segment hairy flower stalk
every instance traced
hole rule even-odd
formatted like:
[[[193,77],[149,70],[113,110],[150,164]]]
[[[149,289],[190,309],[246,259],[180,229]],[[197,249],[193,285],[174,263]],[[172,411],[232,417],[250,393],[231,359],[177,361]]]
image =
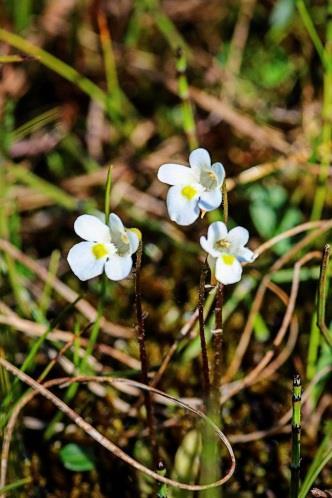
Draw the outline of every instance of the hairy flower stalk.
[[[209,363],[208,359],[206,339],[205,334],[204,304],[205,296],[205,286],[207,270],[207,265],[208,264],[204,263],[201,270],[199,292],[198,314],[199,322],[199,328],[201,348],[202,361],[203,377],[203,385],[204,397],[208,400],[210,393],[210,380]]]
[[[141,377],[144,384],[149,385],[148,373],[149,369],[149,365],[145,341],[145,332],[144,313],[142,308],[141,291],[141,266],[143,245],[142,244],[142,240],[140,240],[136,256],[135,279],[135,299],[137,322],[136,330],[139,347],[141,366]],[[156,432],[156,426],[154,414],[154,409],[150,391],[144,391],[144,397],[149,431],[152,453],[154,466],[157,470],[159,461],[159,455]]]
[[[223,321],[222,317],[223,301],[224,286],[222,283],[218,283],[217,286],[215,308],[215,329],[213,335],[214,339],[213,343],[214,355],[213,369],[212,386],[212,397],[213,401],[219,405],[220,393],[220,388],[222,373],[222,352],[223,330]]]

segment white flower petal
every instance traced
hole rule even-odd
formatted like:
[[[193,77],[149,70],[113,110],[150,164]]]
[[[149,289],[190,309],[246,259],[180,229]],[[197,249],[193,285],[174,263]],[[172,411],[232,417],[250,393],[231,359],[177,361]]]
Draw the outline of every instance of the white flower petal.
[[[220,253],[221,252],[215,249],[214,248],[212,240],[203,236],[200,239],[200,243],[203,249],[210,255],[215,258],[218,257],[219,257]]]
[[[196,174],[196,175],[200,175],[202,169],[210,168],[211,166],[211,159],[209,154],[207,150],[202,148],[198,148],[191,152],[189,156],[189,162],[192,169]]]
[[[228,238],[232,246],[232,248],[239,248],[246,245],[249,239],[249,234],[248,230],[240,226],[238,226],[229,231],[228,236]]]
[[[249,249],[245,247],[240,247],[242,248],[239,248],[236,255],[240,262],[253,262],[256,258],[257,257],[254,253],[254,252]]]
[[[214,190],[204,192],[200,195],[199,204],[200,209],[206,211],[211,211],[219,207],[222,201],[222,194],[220,189],[219,188]]]
[[[95,277],[103,273],[106,258],[96,259],[92,252],[93,242],[80,242],[72,247],[69,252],[67,258],[70,267],[73,272],[80,280],[84,281]]]
[[[128,237],[130,246],[130,254],[132,254],[136,252],[138,248],[139,244],[139,240],[138,236],[134,232],[130,230],[126,230],[126,233]]]
[[[183,187],[178,185],[170,188],[168,192],[167,199],[167,206],[169,215],[171,219],[180,225],[185,226],[192,224],[199,216],[200,211],[198,205],[199,192],[189,201],[185,196],[181,194]]]
[[[218,221],[214,222],[209,226],[208,231],[208,239],[211,243],[213,247],[217,241],[227,238],[228,232],[226,225],[222,222]]]
[[[171,185],[191,184],[198,181],[193,172],[189,167],[177,164],[163,164],[158,171],[158,179],[162,182]]]
[[[94,216],[88,215],[82,215],[77,218],[74,224],[74,229],[77,235],[81,237],[82,239],[93,242],[93,241],[102,242],[110,242],[110,231],[108,226]]]
[[[117,232],[115,233],[121,232],[122,234],[125,230],[124,226],[120,218],[116,214],[112,213],[111,212],[109,219],[109,223],[111,234],[112,236],[112,232]]]
[[[132,266],[132,257],[129,255],[124,256],[120,256],[115,254],[109,257],[105,265],[105,271],[108,278],[112,280],[117,281],[124,279],[128,276],[131,270]]]
[[[225,170],[222,164],[218,162],[212,165],[212,169],[216,175],[217,176],[218,184],[219,188],[222,185],[225,177]]]
[[[227,254],[223,254],[216,260],[216,264],[215,275],[217,280],[222,283],[226,285],[231,284],[238,282],[241,278],[242,272],[242,267],[238,260],[234,256]]]

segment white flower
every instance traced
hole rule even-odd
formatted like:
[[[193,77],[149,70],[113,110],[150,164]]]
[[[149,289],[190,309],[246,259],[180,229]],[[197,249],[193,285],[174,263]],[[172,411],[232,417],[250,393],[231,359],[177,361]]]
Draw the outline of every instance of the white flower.
[[[213,210],[220,206],[222,199],[221,187],[225,177],[225,170],[221,163],[215,163],[211,165],[211,161],[209,153],[204,148],[199,148],[191,152],[189,159],[190,167],[177,164],[164,164],[159,168],[158,177],[160,181],[171,185],[167,197],[167,206],[170,218],[180,225],[190,225],[198,218],[201,210],[205,212]]]
[[[240,226],[233,228],[228,232],[226,225],[222,222],[214,222],[209,226],[207,238],[202,236],[200,240],[201,246],[208,254],[208,262],[212,273],[218,281],[224,284],[230,284],[238,282],[241,278],[242,270],[241,262],[253,262],[255,258],[254,253],[249,249],[244,247],[247,243],[249,238],[249,234],[247,230]]]
[[[132,254],[137,251],[139,243],[139,239],[134,230],[126,229],[118,216],[110,213],[109,226],[96,217],[89,215],[82,215],[77,218],[74,225],[74,229],[77,235],[85,240],[73,246],[68,253],[68,262],[73,272],[80,280],[84,281],[100,275],[105,271],[108,278],[117,281],[126,278],[129,274],[132,268]]]

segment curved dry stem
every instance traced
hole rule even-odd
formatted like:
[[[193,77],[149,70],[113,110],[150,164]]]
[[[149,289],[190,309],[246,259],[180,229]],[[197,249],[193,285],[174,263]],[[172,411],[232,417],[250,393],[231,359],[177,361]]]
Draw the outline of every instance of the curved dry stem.
[[[325,231],[332,227],[332,220],[320,220],[318,221],[312,221],[301,224],[297,226],[279,234],[261,245],[256,249],[255,254],[259,256],[275,245],[282,240],[296,235],[305,231],[310,230],[316,228],[321,228]]]
[[[162,483],[181,489],[185,489],[191,491],[197,491],[214,488],[222,485],[230,479],[234,472],[235,468],[235,456],[231,445],[226,437],[213,421],[200,411],[164,392],[136,381],[121,378],[117,378],[89,376],[80,376],[73,378],[69,378],[55,379],[44,385],[42,385],[26,374],[22,372],[4,358],[0,358],[0,365],[17,377],[32,388],[35,392],[29,392],[16,406],[13,412],[16,418],[9,423],[12,431],[15,424],[16,419],[20,411],[26,403],[36,395],[40,394],[50,401],[86,433],[111,453],[137,470]],[[224,477],[215,482],[203,485],[188,484],[177,481],[163,476],[143,465],[128,455],[111,441],[105,437],[54,394],[47,389],[46,385],[53,386],[66,386],[78,382],[93,382],[97,382],[108,383],[116,387],[117,384],[124,384],[147,391],[155,395],[165,398],[170,402],[183,408],[200,418],[211,427],[220,440],[225,446],[229,454],[230,460],[230,466],[228,471]],[[2,451],[1,474],[0,482],[1,486],[5,485],[7,462],[6,455],[3,453],[9,451],[10,439],[7,432],[5,450]]]

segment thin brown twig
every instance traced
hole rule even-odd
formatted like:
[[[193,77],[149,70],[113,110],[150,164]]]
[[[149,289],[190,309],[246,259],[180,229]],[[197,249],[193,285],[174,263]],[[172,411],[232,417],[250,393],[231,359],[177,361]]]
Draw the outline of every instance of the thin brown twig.
[[[331,498],[332,496],[332,490],[325,490],[323,491],[318,489],[318,488],[314,488],[310,491],[310,495],[315,498]]]
[[[259,256],[275,245],[279,242],[287,238],[297,235],[302,232],[316,228],[321,228],[325,231],[332,227],[332,223],[331,220],[320,220],[318,221],[312,221],[304,223],[283,232],[270,239],[266,242],[260,245],[255,251],[255,255]]]

